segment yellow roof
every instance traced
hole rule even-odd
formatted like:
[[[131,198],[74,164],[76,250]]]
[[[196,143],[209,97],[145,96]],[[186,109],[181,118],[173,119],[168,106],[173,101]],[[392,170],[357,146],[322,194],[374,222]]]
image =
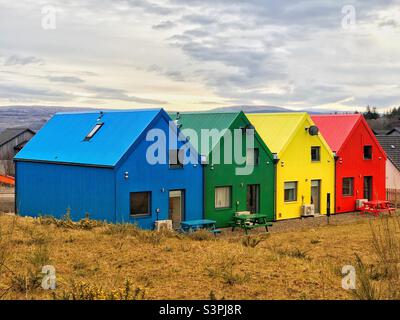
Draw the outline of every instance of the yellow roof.
[[[247,114],[246,115],[268,147],[274,153],[279,154],[285,147],[294,135],[299,125],[307,115],[306,113],[275,113],[261,114]]]

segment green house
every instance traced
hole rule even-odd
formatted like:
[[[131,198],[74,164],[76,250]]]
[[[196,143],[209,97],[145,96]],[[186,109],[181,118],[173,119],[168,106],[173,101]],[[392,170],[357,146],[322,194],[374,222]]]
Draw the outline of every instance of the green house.
[[[202,156],[202,164],[204,172],[204,215],[206,219],[217,220],[217,227],[228,227],[232,221],[235,212],[245,211],[266,214],[271,222],[274,218],[274,180],[275,172],[273,155],[257,133],[243,112],[234,113],[170,113],[171,117],[176,123]],[[221,133],[212,139],[206,133],[216,129]],[[249,172],[242,170],[251,163]],[[206,140],[208,140],[209,148],[205,148]],[[194,142],[193,133],[197,139],[198,143]],[[243,161],[235,161],[241,157]],[[220,149],[219,154],[215,151]],[[254,142],[249,143],[250,139]]]

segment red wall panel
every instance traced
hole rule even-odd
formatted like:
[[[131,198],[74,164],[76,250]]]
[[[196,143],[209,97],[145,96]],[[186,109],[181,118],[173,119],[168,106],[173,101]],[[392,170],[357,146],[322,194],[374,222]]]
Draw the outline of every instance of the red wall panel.
[[[385,179],[386,169],[385,162],[386,156],[380,147],[378,142],[374,136],[370,134],[368,126],[363,118],[357,125],[337,154],[339,158],[336,163],[336,212],[347,212],[354,211],[356,199],[360,199],[364,198],[363,190],[364,186],[364,176],[372,176],[372,200],[385,199],[385,187],[386,177]],[[342,196],[342,180],[347,177],[354,177],[354,191],[352,196]],[[372,145],[372,160],[364,160],[364,145]]]

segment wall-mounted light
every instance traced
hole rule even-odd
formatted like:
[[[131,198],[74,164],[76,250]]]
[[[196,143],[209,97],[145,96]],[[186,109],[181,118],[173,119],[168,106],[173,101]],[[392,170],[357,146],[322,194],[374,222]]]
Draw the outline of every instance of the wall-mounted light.
[[[124,176],[125,179],[127,180],[129,177],[129,175],[128,171],[125,171]]]
[[[161,192],[165,192],[165,188],[163,186],[160,190]]]

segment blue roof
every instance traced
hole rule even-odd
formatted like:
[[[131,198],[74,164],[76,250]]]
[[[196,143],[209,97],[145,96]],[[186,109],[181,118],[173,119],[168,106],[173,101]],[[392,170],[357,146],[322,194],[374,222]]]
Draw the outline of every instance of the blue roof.
[[[163,114],[169,118],[163,109],[149,109],[147,110],[111,111],[104,111],[100,121],[103,124],[96,134],[88,141],[84,141],[85,138],[98,122],[100,112],[68,113],[56,113],[46,124],[26,145],[13,159],[18,160],[56,162],[100,166],[115,166],[118,162],[152,122],[159,114]]]

